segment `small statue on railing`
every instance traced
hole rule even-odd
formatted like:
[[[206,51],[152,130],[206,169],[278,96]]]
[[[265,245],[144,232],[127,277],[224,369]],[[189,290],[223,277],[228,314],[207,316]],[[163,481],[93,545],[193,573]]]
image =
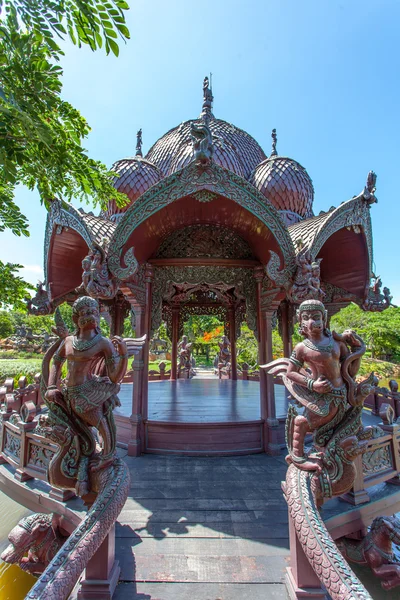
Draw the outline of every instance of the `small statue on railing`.
[[[112,275],[109,270],[107,260],[105,249],[98,244],[94,244],[89,255],[84,258],[82,262],[83,273],[82,276],[82,283],[84,288],[89,295],[94,298],[105,299],[112,299],[117,293],[119,283]]]
[[[393,552],[392,543],[400,545],[400,520],[395,516],[392,517],[385,516],[375,518],[368,533],[361,540],[357,540],[344,537],[337,540],[338,547],[347,560],[356,564],[369,566],[376,577],[382,579],[381,585],[384,590],[390,590],[400,585],[400,563],[396,561]]]
[[[324,499],[343,494],[352,488],[356,475],[354,461],[366,448],[367,441],[372,434],[372,429],[363,427],[361,417],[364,399],[377,383],[373,375],[356,385],[355,378],[366,347],[361,338],[355,333],[349,330],[340,335],[327,329],[327,311],[319,300],[306,300],[299,307],[297,315],[304,340],[296,346],[290,358],[282,358],[262,367],[270,374],[281,375],[284,383],[291,395],[304,410],[303,414],[299,415],[293,405],[289,407],[286,425],[286,441],[289,453],[286,459],[289,465],[285,486],[285,494],[292,522],[305,554],[314,570],[327,589],[332,598],[339,599],[369,596],[336,548],[325,527],[317,507],[323,503]],[[313,433],[313,447],[307,451],[304,444],[306,434]],[[318,546],[319,552],[313,550]]]
[[[61,517],[54,515],[36,513],[20,520],[18,524],[12,529],[8,536],[9,546],[1,553],[1,559],[7,563],[18,564],[21,569],[32,574],[41,574],[57,553],[68,537],[67,532],[60,532],[60,523]]]
[[[218,344],[220,349],[218,357],[219,358],[219,362],[223,364],[223,366],[226,366],[231,360],[231,354],[229,338],[228,337],[224,335],[221,340]]]
[[[77,476],[76,493],[81,496],[90,492],[89,473],[105,467],[114,461],[116,445],[116,430],[112,411],[115,406],[120,406],[117,394],[120,388],[119,382],[123,379],[127,365],[126,345],[122,339],[116,336],[110,340],[102,336],[99,326],[100,319],[98,303],[95,299],[85,296],[78,299],[73,306],[73,320],[77,328],[73,335],[67,335],[63,332],[64,336],[53,355],[53,366],[51,367],[44,396],[52,415],[63,424],[67,423],[72,426],[72,432],[79,437],[79,460]],[[59,391],[58,386],[62,364],[66,359],[68,363],[68,373]],[[96,451],[96,439],[93,434],[92,427],[97,429],[102,439],[102,452]],[[51,481],[52,485],[57,485],[58,473],[53,464],[50,470],[56,481]],[[70,452],[69,448],[65,447],[66,451]]]
[[[186,335],[183,335],[181,340],[178,345],[178,377],[180,377],[182,371],[186,371],[188,379],[194,375],[195,360],[192,356],[192,343],[189,343]]]

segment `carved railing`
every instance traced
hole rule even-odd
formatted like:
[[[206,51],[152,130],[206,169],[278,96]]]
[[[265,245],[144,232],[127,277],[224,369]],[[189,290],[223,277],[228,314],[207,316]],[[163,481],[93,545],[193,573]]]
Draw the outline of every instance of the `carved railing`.
[[[400,417],[400,395],[398,392],[392,393],[388,388],[382,387],[377,387],[374,393],[371,393],[366,399],[364,404],[366,407],[371,409],[374,415],[379,415],[382,404],[389,404],[393,408],[394,412],[394,418],[397,419]]]
[[[149,370],[149,381],[161,381],[170,379],[171,371],[172,370],[166,368],[166,363],[160,361],[159,366],[159,370]]]
[[[251,367],[246,363],[242,363],[238,368],[238,375],[240,379],[247,381],[260,381],[260,374],[259,369],[255,369]]]
[[[45,431],[41,423],[41,417],[44,412],[40,394],[38,377],[34,385],[26,386],[26,378],[20,378],[19,387],[14,391],[11,381],[6,381],[1,390],[3,403],[0,413],[0,464],[6,463],[12,467],[14,479],[22,484],[29,480],[36,479],[47,483],[47,494],[50,499],[65,502],[75,497],[74,491],[53,487],[48,484],[47,469],[50,462],[59,447],[44,435]],[[86,575],[81,584],[79,595],[80,600],[86,600],[90,598],[111,597],[117,583],[119,571],[118,563],[115,559],[115,528],[111,522],[111,528],[104,541],[86,565]],[[32,497],[29,508],[37,501],[37,492],[26,487],[23,494],[28,497],[32,493]],[[46,501],[38,499],[38,509],[42,512],[46,510],[54,510],[54,502],[50,507],[46,506]],[[56,596],[61,600],[65,596]],[[8,488],[3,490],[6,494]],[[5,393],[3,388],[8,389]],[[65,509],[61,508],[63,514]]]
[[[366,490],[371,487],[384,482],[395,485],[400,485],[400,425],[392,421],[393,413],[390,413],[389,405],[382,405],[381,415],[384,421],[374,428],[374,437],[368,441],[365,452],[356,458],[355,464],[357,473],[352,490],[341,497],[344,500],[354,505],[358,505],[368,502],[370,498]],[[389,411],[389,417],[386,415]]]

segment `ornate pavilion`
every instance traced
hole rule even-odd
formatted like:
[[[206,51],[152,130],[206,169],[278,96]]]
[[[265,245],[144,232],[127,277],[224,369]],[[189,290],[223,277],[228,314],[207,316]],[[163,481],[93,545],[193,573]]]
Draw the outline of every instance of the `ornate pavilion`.
[[[121,334],[125,317],[131,313],[136,334],[143,341],[136,345],[135,373],[132,414],[126,425],[128,449],[132,455],[149,450],[148,395],[148,345],[153,334],[164,319],[172,344],[171,380],[176,380],[177,346],[185,319],[192,314],[215,314],[224,321],[232,352],[232,381],[238,378],[235,345],[244,319],[255,334],[259,345],[259,365],[272,361],[272,326],[277,315],[286,357],[290,355],[294,308],[306,298],[322,298],[330,316],[352,301],[368,310],[382,310],[390,304],[389,289],[380,290],[381,282],[372,272],[373,257],[370,209],[375,200],[375,173],[369,173],[366,185],[360,194],[318,215],[313,214],[314,189],[310,175],[296,160],[278,154],[276,130],[272,131],[272,150],[268,156],[250,135],[236,126],[214,116],[212,109],[213,96],[206,77],[203,87],[203,106],[199,117],[182,123],[161,136],[143,158],[141,130],[138,134],[135,156],[118,160],[113,167],[115,188],[129,197],[128,204],[120,208],[112,198],[106,210],[97,216],[59,200],[53,200],[47,219],[44,250],[45,290],[41,287],[30,304],[31,312],[41,314],[52,312],[63,301],[71,302],[79,295],[91,295],[99,300],[102,312],[110,320],[112,334]],[[262,375],[260,385],[260,411],[257,419],[225,432],[227,438],[253,435],[251,447],[244,441],[240,451],[276,451],[278,442],[273,377]],[[171,439],[178,450],[177,439],[170,429]]]

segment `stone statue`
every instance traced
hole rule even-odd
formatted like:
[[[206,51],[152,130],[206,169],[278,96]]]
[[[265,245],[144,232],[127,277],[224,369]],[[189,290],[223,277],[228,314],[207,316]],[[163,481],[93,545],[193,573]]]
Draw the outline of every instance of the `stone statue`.
[[[108,268],[106,253],[104,248],[97,244],[94,244],[89,255],[84,258],[82,262],[83,273],[82,276],[82,283],[84,288],[89,295],[94,298],[105,299],[111,299],[116,295],[119,283],[111,274]]]
[[[375,518],[368,533],[361,540],[357,540],[344,537],[337,540],[337,545],[347,561],[361,565],[365,565],[370,567],[375,576],[381,579],[381,585],[384,590],[390,590],[400,585],[400,563],[394,559],[392,544],[400,545],[400,520],[395,516],[392,517],[385,516]]]
[[[79,476],[76,491],[79,496],[89,493],[88,471],[103,468],[114,461],[116,445],[116,433],[112,411],[115,406],[119,406],[117,395],[120,388],[119,384],[125,373],[127,365],[126,344],[121,338],[115,337],[111,340],[102,336],[99,327],[100,316],[98,302],[92,298],[84,296],[75,301],[73,308],[73,320],[77,328],[73,335],[66,335],[53,356],[53,365],[50,370],[45,400],[51,410],[61,409],[74,423],[81,433],[79,438],[80,448]],[[91,427],[96,427],[101,436],[103,447],[100,453],[95,452],[96,446]],[[60,377],[61,366],[65,359],[68,364],[68,371],[60,392],[57,383]],[[95,374],[95,367],[101,361],[103,365],[105,377]]]
[[[186,335],[183,335],[181,340],[178,345],[178,375],[179,377],[182,370],[187,370],[188,376],[193,375],[193,369],[195,365],[195,360],[192,356],[192,343],[189,343]]]
[[[231,360],[231,356],[230,343],[228,337],[224,335],[221,340],[218,344],[220,349],[218,356],[218,362],[220,367],[226,367],[230,364]]]
[[[294,406],[289,406],[286,424],[286,441],[289,453],[286,459],[289,465],[284,489],[292,524],[306,556],[315,572],[333,599],[369,597],[365,589],[348,566],[338,551],[323,522],[318,508],[326,498],[343,494],[352,488],[356,476],[355,459],[365,451],[367,443],[373,432],[371,428],[363,428],[361,417],[364,400],[376,384],[373,374],[356,385],[355,378],[366,347],[361,338],[353,331],[346,331],[341,335],[327,330],[327,312],[322,302],[315,300],[305,300],[299,307],[297,315],[304,340],[296,345],[290,358],[279,359],[263,367],[271,374],[280,374],[286,387],[291,395],[304,410],[300,416]],[[311,449],[305,450],[305,437],[308,432],[313,433],[313,443]]]
[[[5,549],[1,555],[1,559],[6,562],[19,565],[21,569],[32,574],[41,574],[57,553],[66,540],[68,536],[62,534],[59,528],[61,516],[36,513],[20,520],[18,524],[12,529],[8,536],[9,546]]]

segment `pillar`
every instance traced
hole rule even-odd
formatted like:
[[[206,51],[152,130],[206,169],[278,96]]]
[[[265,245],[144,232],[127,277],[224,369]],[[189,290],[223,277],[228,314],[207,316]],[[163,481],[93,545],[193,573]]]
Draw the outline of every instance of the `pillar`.
[[[290,333],[291,328],[289,321],[289,314],[290,316],[289,306],[286,300],[281,303],[280,307],[281,311],[281,330],[283,343],[283,347],[284,357],[289,358],[291,354],[292,350],[292,341]]]
[[[237,367],[236,344],[236,330],[235,311],[235,307],[231,306],[228,312],[229,324],[229,328],[231,351],[231,379],[235,381],[237,380]]]
[[[113,525],[100,547],[88,563],[85,570],[85,577],[81,583],[78,593],[78,600],[111,600],[114,592],[117,585],[120,572],[119,562],[115,560],[115,525]]]
[[[326,600],[326,593],[322,588],[321,584],[310,564],[298,539],[293,522],[289,513],[289,530],[290,552],[290,565],[287,569],[286,583],[290,598],[295,599]]]
[[[145,306],[143,331],[146,336],[146,339],[143,350],[143,370],[144,372],[142,390],[142,417],[145,422],[148,416],[148,380],[149,358],[149,346],[151,330],[152,300],[152,284],[154,277],[154,271],[152,265],[146,263],[145,276]],[[144,438],[141,443],[144,444]]]
[[[171,366],[171,380],[177,380],[177,360],[178,346],[179,328],[179,324],[180,310],[179,306],[172,306],[172,335]]]
[[[110,336],[122,336],[124,327],[125,309],[124,304],[125,301],[123,296],[118,295],[114,298],[114,302],[110,308],[111,321],[110,328]]]
[[[275,397],[273,375],[267,375],[265,369],[260,369],[260,415],[264,423],[263,431],[264,451],[271,455],[276,455],[280,454],[280,446],[278,442],[278,436],[279,422],[276,417]],[[262,285],[264,274],[263,267],[255,267],[254,275],[256,282],[257,290],[256,294],[257,306],[258,339],[259,355],[259,365],[265,365],[273,360],[272,347],[272,321],[276,306],[276,302],[272,303],[269,299],[268,309],[263,308]]]

